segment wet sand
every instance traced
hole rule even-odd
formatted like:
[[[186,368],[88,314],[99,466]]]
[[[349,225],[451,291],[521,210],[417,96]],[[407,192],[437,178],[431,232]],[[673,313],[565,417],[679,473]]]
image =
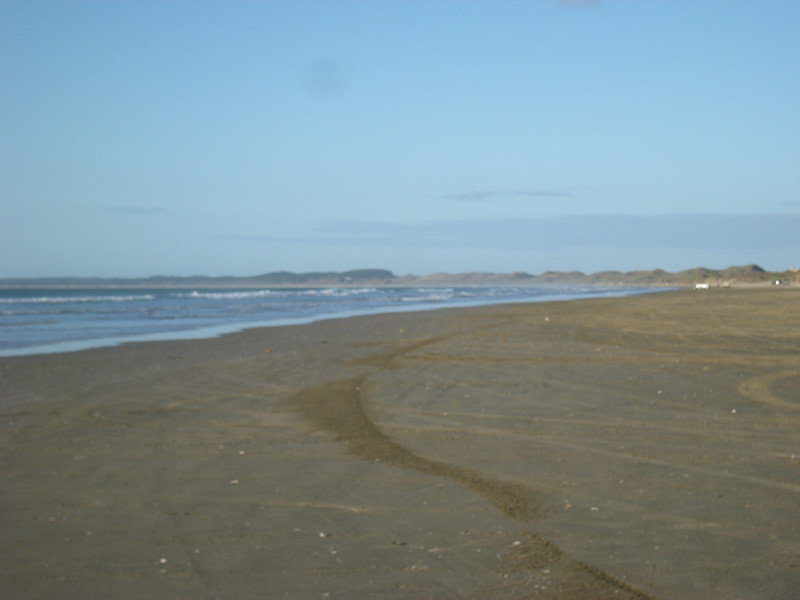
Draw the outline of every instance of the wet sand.
[[[795,598],[800,582],[800,292],[795,289],[713,289],[642,296],[357,317],[298,326],[248,330],[216,339],[135,344],[66,354],[0,358],[0,598],[563,598],[758,599]]]

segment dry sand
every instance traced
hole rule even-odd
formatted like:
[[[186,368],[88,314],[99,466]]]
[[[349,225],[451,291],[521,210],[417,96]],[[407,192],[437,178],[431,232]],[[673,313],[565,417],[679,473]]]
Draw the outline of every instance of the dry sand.
[[[601,299],[371,316],[246,331],[211,340],[146,343],[65,354],[0,359],[0,598],[567,598],[756,599],[797,598],[800,577],[800,290],[730,290],[672,292],[622,299]]]

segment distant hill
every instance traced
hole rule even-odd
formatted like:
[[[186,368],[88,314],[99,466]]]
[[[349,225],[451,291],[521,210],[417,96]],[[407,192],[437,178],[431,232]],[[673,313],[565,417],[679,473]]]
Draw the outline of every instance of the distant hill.
[[[340,272],[317,272],[297,273],[281,271],[246,277],[222,276],[155,276],[144,278],[31,278],[0,279],[0,288],[24,287],[47,288],[194,288],[272,287],[363,286],[415,286],[438,285],[461,286],[502,285],[563,285],[567,284],[596,285],[690,286],[696,283],[708,283],[712,285],[765,285],[779,281],[800,286],[800,276],[796,268],[780,272],[769,272],[757,265],[752,264],[717,270],[701,267],[671,273],[660,269],[623,272],[617,271],[603,271],[591,274],[574,271],[565,272],[549,271],[536,275],[523,272],[501,273],[474,272],[462,273],[438,273],[420,276],[412,275],[398,276],[386,269],[363,269]]]
[[[775,281],[787,281],[793,284],[800,284],[800,277],[795,269],[779,272],[769,272],[756,265],[747,265],[718,270],[700,267],[673,273],[660,269],[622,272],[610,270],[587,274],[577,271],[562,272],[550,271],[537,275],[520,272],[506,274],[484,273],[468,273],[456,274],[440,273],[419,277],[409,276],[402,279],[409,284],[428,285],[494,285],[498,284],[559,285],[569,284],[592,285],[690,286],[696,283],[707,283],[717,285],[746,285],[769,284]]]
[[[164,288],[219,287],[225,288],[240,287],[347,285],[384,285],[398,279],[391,271],[380,269],[363,269],[343,272],[320,272],[296,273],[285,271],[267,273],[248,277],[222,276],[153,276],[145,278],[62,278],[0,279],[0,287],[79,288]]]
[[[533,278],[532,283],[569,283],[603,285],[639,285],[672,286],[690,286],[696,283],[708,283],[712,285],[750,285],[769,284],[779,281],[796,285],[800,284],[800,277],[796,268],[780,272],[768,272],[756,264],[741,266],[735,266],[720,270],[699,267],[672,273],[659,269],[647,271],[631,271],[627,272],[605,271],[587,275],[579,272],[547,272]]]
[[[334,284],[387,283],[397,278],[391,271],[380,269],[362,269],[343,272],[314,272],[298,274],[284,271],[268,273],[250,278],[250,280],[268,285],[299,285]]]

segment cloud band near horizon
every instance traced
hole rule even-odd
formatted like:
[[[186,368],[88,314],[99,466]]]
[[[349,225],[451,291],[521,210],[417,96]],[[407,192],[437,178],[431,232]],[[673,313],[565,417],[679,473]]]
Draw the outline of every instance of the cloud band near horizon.
[[[549,189],[533,190],[518,190],[486,190],[446,194],[439,196],[444,200],[467,201],[484,201],[493,199],[516,198],[559,198],[570,197],[572,193],[566,190],[553,190]]]
[[[330,222],[320,225],[312,235],[299,241],[320,243],[383,246],[473,247],[485,245],[497,247],[542,249],[572,247],[633,248],[732,249],[799,248],[800,213],[757,215],[682,214],[649,216],[619,215],[569,216],[526,219],[435,221],[412,223],[370,222],[362,221]]]

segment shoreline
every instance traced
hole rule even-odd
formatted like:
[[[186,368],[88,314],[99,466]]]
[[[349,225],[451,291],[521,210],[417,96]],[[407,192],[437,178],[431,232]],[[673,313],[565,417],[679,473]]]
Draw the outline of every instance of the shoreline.
[[[647,598],[777,598],[800,586],[800,528],[796,505],[800,456],[792,453],[797,437],[800,331],[797,290],[713,289],[551,302],[492,305],[328,319],[307,324],[244,330],[217,338],[136,343],[70,353],[1,358],[0,501],[3,507],[0,592],[8,598],[207,596],[247,598],[269,597],[418,598],[435,593],[446,597]]]
[[[297,290],[325,288],[356,289],[366,287],[381,289],[426,288],[451,287],[462,288],[509,287],[559,287],[570,286],[663,288],[673,289],[690,289],[698,282],[708,282],[711,287],[720,288],[724,287],[745,289],[777,287],[773,280],[755,281],[731,281],[716,277],[693,280],[640,282],[620,280],[609,280],[587,281],[581,280],[525,281],[504,280],[481,282],[467,282],[459,280],[427,280],[391,283],[385,283],[372,281],[349,283],[327,281],[305,284],[264,284],[256,282],[247,282],[232,284],[199,283],[194,285],[186,284],[150,284],[146,282],[134,284],[0,284],[1,291],[27,290],[79,290],[83,289],[106,290],[194,290],[198,289],[219,290],[235,290],[239,289],[254,290]],[[800,281],[793,279],[786,282],[785,287],[800,287]]]
[[[588,293],[577,293],[564,286],[537,286],[529,289],[534,290],[563,290],[562,294],[523,298],[464,301],[449,300],[427,304],[423,302],[418,304],[396,305],[387,304],[378,308],[355,310],[350,309],[329,313],[319,313],[302,317],[290,318],[276,318],[272,320],[236,321],[223,324],[199,326],[193,329],[126,335],[98,338],[70,340],[12,349],[0,350],[0,358],[4,357],[67,353],[96,348],[113,347],[125,344],[160,341],[195,340],[214,338],[249,329],[301,325],[329,319],[349,318],[357,316],[389,314],[401,312],[412,312],[458,308],[466,308],[514,303],[527,303],[551,301],[561,301],[605,295],[619,297],[648,293],[656,293],[676,288],[659,288],[651,286],[597,286],[595,291]],[[177,290],[189,290],[193,288],[173,288]],[[296,288],[300,289],[318,289],[316,288]]]

